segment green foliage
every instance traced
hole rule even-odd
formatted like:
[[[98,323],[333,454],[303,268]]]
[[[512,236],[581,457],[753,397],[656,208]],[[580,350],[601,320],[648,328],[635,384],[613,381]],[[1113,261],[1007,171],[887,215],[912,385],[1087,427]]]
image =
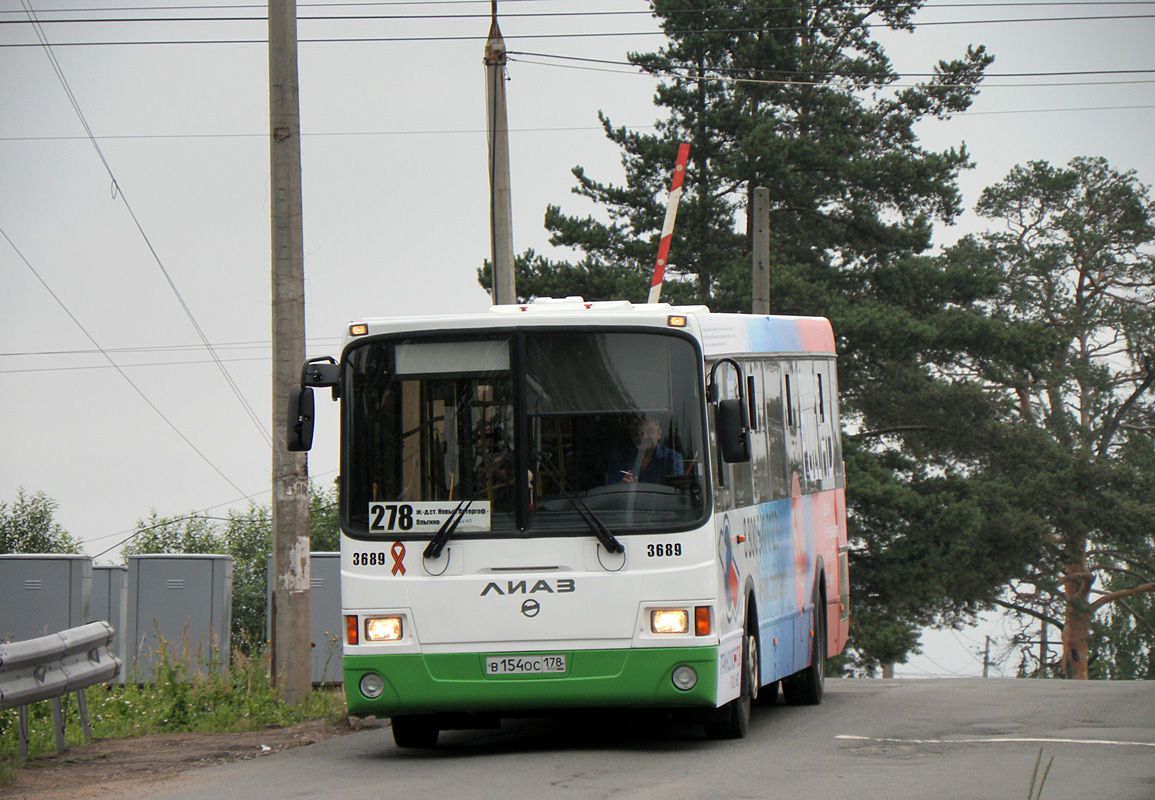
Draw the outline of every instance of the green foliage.
[[[745,212],[756,187],[769,188],[771,312],[828,316],[834,325],[840,354],[839,383],[847,428],[848,506],[852,549],[853,643],[861,670],[903,659],[916,645],[919,625],[962,621],[989,602],[1005,579],[1021,571],[1042,531],[1035,516],[1016,511],[993,483],[972,483],[992,459],[985,446],[1003,441],[1012,455],[1019,441],[1002,426],[996,402],[976,379],[954,370],[966,354],[1002,355],[1022,364],[1050,345],[1044,330],[1019,330],[987,314],[985,304],[999,289],[999,275],[993,264],[961,265],[927,256],[934,221],[952,221],[962,208],[956,178],[970,163],[963,147],[936,152],[921,148],[914,128],[921,120],[946,117],[969,107],[991,57],[980,47],[936,65],[932,79],[907,89],[892,87],[898,77],[872,32],[877,25],[908,30],[919,2],[882,2],[867,7],[711,0],[689,15],[671,0],[657,0],[653,6],[668,41],[657,53],[631,54],[631,61],[662,79],[654,102],[664,112],[652,135],[616,127],[602,114],[605,135],[622,150],[625,185],[604,184],[575,166],[575,193],[594,204],[594,215],[569,214],[552,204],[544,217],[554,245],[571,248],[582,256],[572,265],[529,252],[517,261],[520,296],[581,294],[588,299],[644,299],[665,213],[666,188],[679,141],[692,144],[663,296],[672,302],[707,303],[715,312],[750,310],[752,223]]]
[[[1074,158],[1065,168],[1038,161],[1014,168],[1004,180],[983,191],[977,210],[995,224],[991,232],[962,241],[945,256],[961,268],[995,268],[1001,277],[998,293],[989,301],[991,317],[1025,329],[1045,328],[1053,342],[1032,359],[1014,359],[998,354],[965,363],[997,399],[1004,421],[1033,432],[1047,458],[1036,460],[1029,475],[1034,492],[1020,495],[1021,508],[1037,514],[1048,530],[1047,542],[1038,548],[1023,576],[1032,590],[1011,591],[1002,602],[1036,621],[1043,620],[1067,629],[1062,673],[1072,677],[1150,674],[1147,664],[1155,635],[1149,615],[1149,596],[1155,589],[1155,446],[1155,205],[1133,172],[1119,172],[1101,158]],[[1005,469],[1008,483],[1020,479],[1022,474]]]
[[[153,682],[144,684],[100,685],[84,690],[94,738],[125,738],[160,733],[182,732],[201,733],[230,733],[291,724],[319,718],[334,722],[345,718],[344,695],[339,691],[317,690],[295,707],[284,702],[268,681],[268,656],[260,647],[249,654],[234,652],[230,669],[223,673],[204,670],[190,674],[172,654],[164,651]],[[56,752],[48,702],[29,705],[30,759]],[[0,767],[17,762],[17,709],[0,712]],[[73,694],[62,697],[67,722],[64,739],[69,747],[83,743],[83,737]]]
[[[15,501],[11,505],[0,501],[0,554],[80,554],[81,550],[80,542],[53,520],[59,504],[40,491],[30,496],[20,487]]]
[[[337,552],[340,548],[339,512],[336,486],[326,492],[311,484],[310,489],[309,516],[310,549],[316,552]]]
[[[1091,663],[1096,677],[1113,680],[1155,680],[1155,594],[1148,593],[1120,600],[1107,606],[1097,620],[1092,633],[1091,649],[1098,657]],[[1105,578],[1105,590],[1118,592],[1134,582],[1113,574]],[[1155,565],[1148,565],[1149,573],[1155,573]]]
[[[225,553],[233,558],[232,616],[232,646],[235,652],[248,652],[253,643],[266,641],[267,587],[267,561],[271,548],[271,513],[268,507],[251,504],[245,513],[231,512],[223,534],[226,545]]]
[[[213,520],[225,519],[196,515],[167,518],[160,517],[154,510],[147,520],[139,520],[133,538],[120,549],[123,556],[154,554],[211,554],[224,552],[225,544]]]
[[[938,65],[927,83],[901,90],[872,26],[908,29],[920,2],[816,6],[708,0],[689,16],[671,0],[652,4],[668,40],[660,51],[629,56],[639,67],[662,78],[654,101],[664,113],[653,134],[629,131],[600,116],[607,137],[622,150],[625,185],[602,183],[575,166],[576,194],[593,203],[595,214],[570,214],[551,204],[544,215],[553,243],[581,254],[573,265],[527,252],[517,263],[518,294],[642,300],[664,218],[665,187],[679,141],[692,146],[663,298],[675,302],[704,302],[718,312],[749,309],[751,221],[741,219],[756,186],[770,189],[770,299],[774,313],[827,315],[838,337],[846,448],[856,666],[867,670],[912,652],[917,626],[960,623],[995,602],[1053,622],[1066,616],[1066,636],[1105,642],[1092,651],[1067,654],[1081,665],[1112,652],[1112,670],[1138,671],[1103,636],[1104,623],[1123,638],[1150,636],[1141,611],[1127,624],[1118,610],[1155,587],[1152,553],[1155,330],[1152,203],[1133,173],[1119,173],[1101,159],[1075,159],[1064,169],[1031,162],[984,192],[977,209],[1002,229],[962,240],[942,258],[927,256],[933,223],[952,220],[961,208],[956,176],[969,165],[964,147],[932,152],[920,147],[914,128],[923,118],[945,118],[968,107],[992,58],[980,47]],[[1013,578],[1031,591],[999,594]]]
[[[209,517],[198,515],[164,518],[153,512],[149,519],[138,523],[138,533],[122,550],[123,555],[178,553],[224,554],[233,558],[232,615],[231,647],[240,652],[250,652],[254,644],[266,641],[267,582],[268,558],[271,551],[271,513],[268,507],[251,503],[245,511],[230,511],[227,517]],[[336,488],[325,491],[311,485],[309,509],[310,549],[314,551],[335,551],[339,549]]]
[[[664,112],[653,135],[631,131],[600,115],[607,138],[621,148],[626,181],[623,187],[602,182],[575,166],[576,194],[592,202],[596,215],[574,215],[550,204],[544,218],[553,243],[584,254],[576,265],[550,262],[530,252],[518,260],[518,292],[521,297],[561,294],[559,287],[573,286],[588,299],[641,299],[646,294],[665,211],[665,195],[679,142],[691,143],[690,158],[663,295],[672,301],[708,303],[715,311],[747,310],[750,291],[750,224],[741,220],[749,199],[758,185],[770,189],[771,272],[811,280],[834,270],[885,262],[929,247],[932,219],[951,219],[961,210],[956,175],[970,163],[963,147],[934,153],[920,148],[913,127],[921,120],[967,109],[991,57],[980,48],[935,66],[935,76],[923,84],[900,90],[889,88],[899,77],[871,33],[874,25],[906,30],[920,2],[881,2],[869,7],[707,0],[690,15],[673,0],[658,0],[652,5],[669,43],[658,52],[630,54],[630,61],[661,79],[654,102]],[[802,293],[774,293],[785,312],[799,304],[813,313],[813,303]]]

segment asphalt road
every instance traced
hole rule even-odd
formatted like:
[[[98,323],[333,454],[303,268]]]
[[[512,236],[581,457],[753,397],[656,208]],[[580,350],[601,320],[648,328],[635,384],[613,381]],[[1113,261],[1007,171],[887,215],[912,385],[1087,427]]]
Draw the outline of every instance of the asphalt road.
[[[706,741],[697,726],[664,722],[634,714],[506,721],[500,731],[443,732],[436,750],[397,750],[388,728],[369,730],[254,760],[188,772],[150,788],[150,796],[164,800],[283,800],[291,798],[440,798],[511,800],[550,798],[656,798],[663,800],[715,798],[931,798],[935,800],[1040,797],[1046,800],[1155,800],[1155,682],[1086,682],[964,679],[956,680],[828,680],[826,702],[818,707],[757,707],[748,738],[737,741]],[[1049,762],[1050,767],[1040,795],[1031,795],[1032,774],[1039,763],[1035,786]]]

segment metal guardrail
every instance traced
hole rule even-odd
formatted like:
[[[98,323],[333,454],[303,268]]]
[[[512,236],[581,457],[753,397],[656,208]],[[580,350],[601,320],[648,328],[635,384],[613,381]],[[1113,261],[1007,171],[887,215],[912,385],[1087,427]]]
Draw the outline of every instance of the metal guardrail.
[[[0,711],[17,707],[19,714],[19,756],[22,761],[28,759],[28,704],[47,699],[51,704],[57,753],[64,753],[64,719],[60,697],[75,691],[83,731],[86,739],[91,739],[91,730],[82,689],[114,679],[121,669],[121,661],[110,653],[109,646],[113,638],[113,627],[106,622],[98,621],[39,638],[0,645]]]

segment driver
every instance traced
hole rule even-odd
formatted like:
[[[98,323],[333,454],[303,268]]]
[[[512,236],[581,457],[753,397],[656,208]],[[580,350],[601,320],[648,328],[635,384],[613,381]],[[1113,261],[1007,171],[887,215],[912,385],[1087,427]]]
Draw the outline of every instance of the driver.
[[[636,482],[661,483],[668,475],[680,475],[684,473],[683,455],[661,443],[662,430],[657,421],[643,414],[638,420],[633,431],[633,445],[613,452],[609,459],[607,484]]]

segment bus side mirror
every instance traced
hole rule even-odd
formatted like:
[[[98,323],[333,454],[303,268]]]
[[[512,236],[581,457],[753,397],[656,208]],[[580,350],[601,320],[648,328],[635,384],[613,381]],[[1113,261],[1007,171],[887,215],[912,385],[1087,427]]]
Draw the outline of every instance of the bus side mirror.
[[[728,399],[717,402],[715,414],[716,432],[723,461],[730,463],[750,462],[750,452],[749,433],[745,422],[744,403],[742,399]]]
[[[287,450],[294,452],[302,452],[311,450],[314,431],[315,405],[313,388],[301,386],[292,386],[289,391],[288,403],[287,436]]]

